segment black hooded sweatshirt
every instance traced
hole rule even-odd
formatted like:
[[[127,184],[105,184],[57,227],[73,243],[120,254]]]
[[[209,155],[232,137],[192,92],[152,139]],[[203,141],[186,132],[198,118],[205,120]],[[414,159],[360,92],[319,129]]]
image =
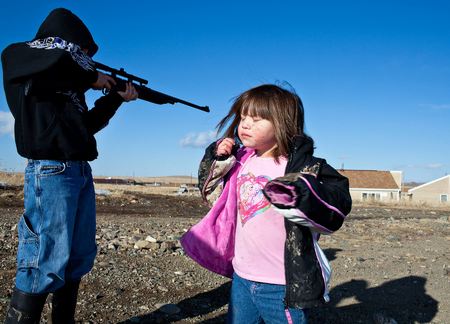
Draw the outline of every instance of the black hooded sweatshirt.
[[[113,92],[97,100],[94,107],[88,111],[84,94],[97,79],[98,73],[91,58],[96,52],[98,48],[85,24],[68,9],[59,8],[52,11],[41,25],[34,39],[28,42],[14,43],[5,48],[1,55],[4,86],[7,102],[15,120],[15,136],[17,151],[21,156],[32,159],[69,160],[92,161],[98,156],[94,134],[104,127],[124,100],[117,92]],[[83,50],[87,50],[87,55]]]

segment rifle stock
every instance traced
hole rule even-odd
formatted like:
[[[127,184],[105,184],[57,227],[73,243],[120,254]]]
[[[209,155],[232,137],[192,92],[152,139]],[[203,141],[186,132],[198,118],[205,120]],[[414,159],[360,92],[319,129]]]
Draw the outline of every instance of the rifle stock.
[[[123,91],[125,90],[127,82],[131,82],[135,88],[138,93],[138,98],[146,101],[161,105],[164,104],[171,104],[180,103],[206,112],[210,111],[208,106],[201,106],[154,90],[145,86],[148,82],[148,81],[139,77],[129,74],[122,68],[119,70],[110,67],[98,62],[94,62],[97,70],[100,70],[109,73],[110,76],[114,78],[117,84],[113,90]]]

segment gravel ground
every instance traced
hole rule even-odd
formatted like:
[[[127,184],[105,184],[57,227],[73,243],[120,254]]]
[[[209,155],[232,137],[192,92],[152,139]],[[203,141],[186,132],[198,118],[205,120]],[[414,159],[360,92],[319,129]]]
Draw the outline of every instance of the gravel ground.
[[[94,268],[82,281],[78,302],[76,318],[79,323],[225,323],[230,281],[201,268],[183,254],[177,239],[207,212],[207,208],[196,197],[146,195],[126,192],[119,197],[98,196],[98,221],[97,239],[99,251]],[[450,211],[437,209],[417,210],[400,208],[355,206],[342,229],[332,236],[322,236],[320,244],[331,262],[333,270],[331,301],[325,307],[309,310],[310,323],[450,323],[450,256],[448,252],[450,240]],[[13,287],[17,238],[16,222],[22,211],[22,191],[14,188],[0,191],[0,322],[4,319]],[[49,305],[45,305],[43,323],[48,319]]]

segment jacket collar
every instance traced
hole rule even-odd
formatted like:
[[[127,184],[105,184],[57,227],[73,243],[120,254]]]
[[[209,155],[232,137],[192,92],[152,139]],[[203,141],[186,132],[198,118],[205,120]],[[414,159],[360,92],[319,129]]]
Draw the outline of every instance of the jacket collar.
[[[286,167],[286,173],[295,172],[301,171],[308,161],[310,161],[314,152],[314,143],[312,139],[305,135],[303,136],[297,136],[293,139],[290,150],[288,163]]]

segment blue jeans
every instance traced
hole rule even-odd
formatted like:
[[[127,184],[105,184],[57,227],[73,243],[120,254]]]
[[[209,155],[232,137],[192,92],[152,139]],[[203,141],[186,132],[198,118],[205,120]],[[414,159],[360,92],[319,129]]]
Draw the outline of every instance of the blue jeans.
[[[303,310],[298,308],[288,308],[284,305],[285,291],[285,285],[270,284],[251,281],[240,277],[235,273],[233,276],[230,301],[228,309],[228,323],[239,324],[266,323],[285,323],[306,324],[307,322],[305,314]]]
[[[18,233],[19,239],[17,259],[16,288],[28,293],[44,293],[53,292],[62,286],[67,281],[74,281],[78,280],[92,269],[97,250],[95,239],[96,220],[95,207],[95,195],[91,170],[88,162],[78,161],[29,160],[25,172],[24,197],[25,210],[18,224]]]

